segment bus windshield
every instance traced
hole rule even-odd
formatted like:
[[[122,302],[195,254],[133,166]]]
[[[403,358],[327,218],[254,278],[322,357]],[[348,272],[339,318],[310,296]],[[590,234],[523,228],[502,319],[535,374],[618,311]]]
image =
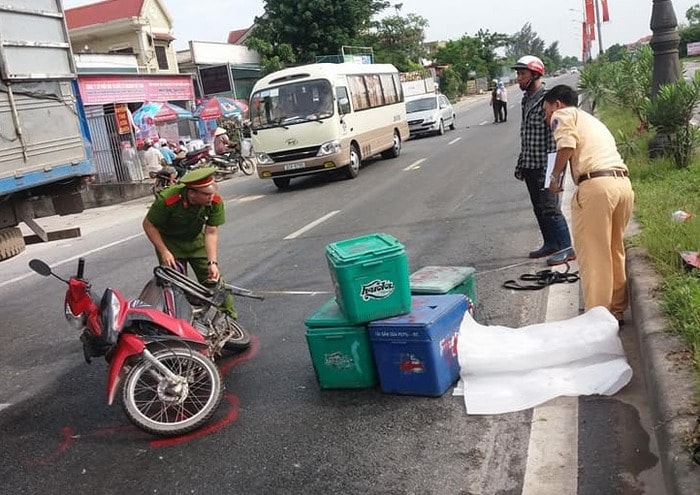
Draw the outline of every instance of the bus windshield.
[[[282,127],[303,122],[318,121],[332,116],[334,112],[332,87],[329,81],[321,79],[311,81],[297,82],[265,89],[254,93],[251,98],[250,112],[251,126],[253,130],[274,127]]]

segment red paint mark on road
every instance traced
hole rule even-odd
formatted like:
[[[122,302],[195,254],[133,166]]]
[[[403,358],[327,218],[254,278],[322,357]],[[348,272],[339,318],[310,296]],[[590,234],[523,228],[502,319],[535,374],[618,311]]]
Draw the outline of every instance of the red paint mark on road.
[[[240,403],[238,397],[232,394],[227,394],[223,397],[229,402],[230,409],[225,416],[215,423],[206,425],[190,433],[176,437],[159,439],[149,442],[150,448],[156,448],[169,447],[190,441],[213,433],[236,421],[238,417]]]
[[[245,351],[231,358],[224,363],[219,366],[219,368],[223,376],[229,371],[235,366],[243,362],[250,360],[253,356],[257,354],[259,347],[259,339],[255,336],[251,336],[251,346]]]
[[[48,465],[58,459],[59,456],[65,452],[74,441],[73,433],[71,427],[67,426],[61,430],[61,441],[57,450],[41,459],[28,461],[27,465],[31,466]]]

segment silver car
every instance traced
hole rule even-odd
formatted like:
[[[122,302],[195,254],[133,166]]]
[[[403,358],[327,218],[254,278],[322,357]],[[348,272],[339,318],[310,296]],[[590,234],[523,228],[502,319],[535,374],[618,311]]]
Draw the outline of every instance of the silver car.
[[[430,93],[426,94],[411,96],[406,98],[406,109],[410,135],[415,136],[423,134],[444,134],[446,126],[453,130],[456,128],[456,120],[453,108],[447,97],[442,94],[437,94]]]

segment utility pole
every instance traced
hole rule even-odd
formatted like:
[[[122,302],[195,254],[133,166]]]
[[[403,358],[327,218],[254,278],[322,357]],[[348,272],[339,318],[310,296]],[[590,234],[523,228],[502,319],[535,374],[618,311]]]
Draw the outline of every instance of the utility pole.
[[[594,0],[595,12],[596,20],[597,34],[599,50],[599,56],[603,54],[604,51],[602,37],[602,28],[601,30],[602,23],[601,19],[600,14],[599,0]]]

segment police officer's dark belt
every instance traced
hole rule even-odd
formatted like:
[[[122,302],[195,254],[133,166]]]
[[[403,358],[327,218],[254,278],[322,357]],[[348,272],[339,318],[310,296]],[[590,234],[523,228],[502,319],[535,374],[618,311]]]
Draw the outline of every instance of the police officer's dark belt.
[[[616,169],[609,169],[607,170],[603,170],[591,172],[583,174],[578,177],[578,182],[579,184],[584,181],[590,179],[601,177],[617,177],[621,178],[629,176],[627,170]]]

